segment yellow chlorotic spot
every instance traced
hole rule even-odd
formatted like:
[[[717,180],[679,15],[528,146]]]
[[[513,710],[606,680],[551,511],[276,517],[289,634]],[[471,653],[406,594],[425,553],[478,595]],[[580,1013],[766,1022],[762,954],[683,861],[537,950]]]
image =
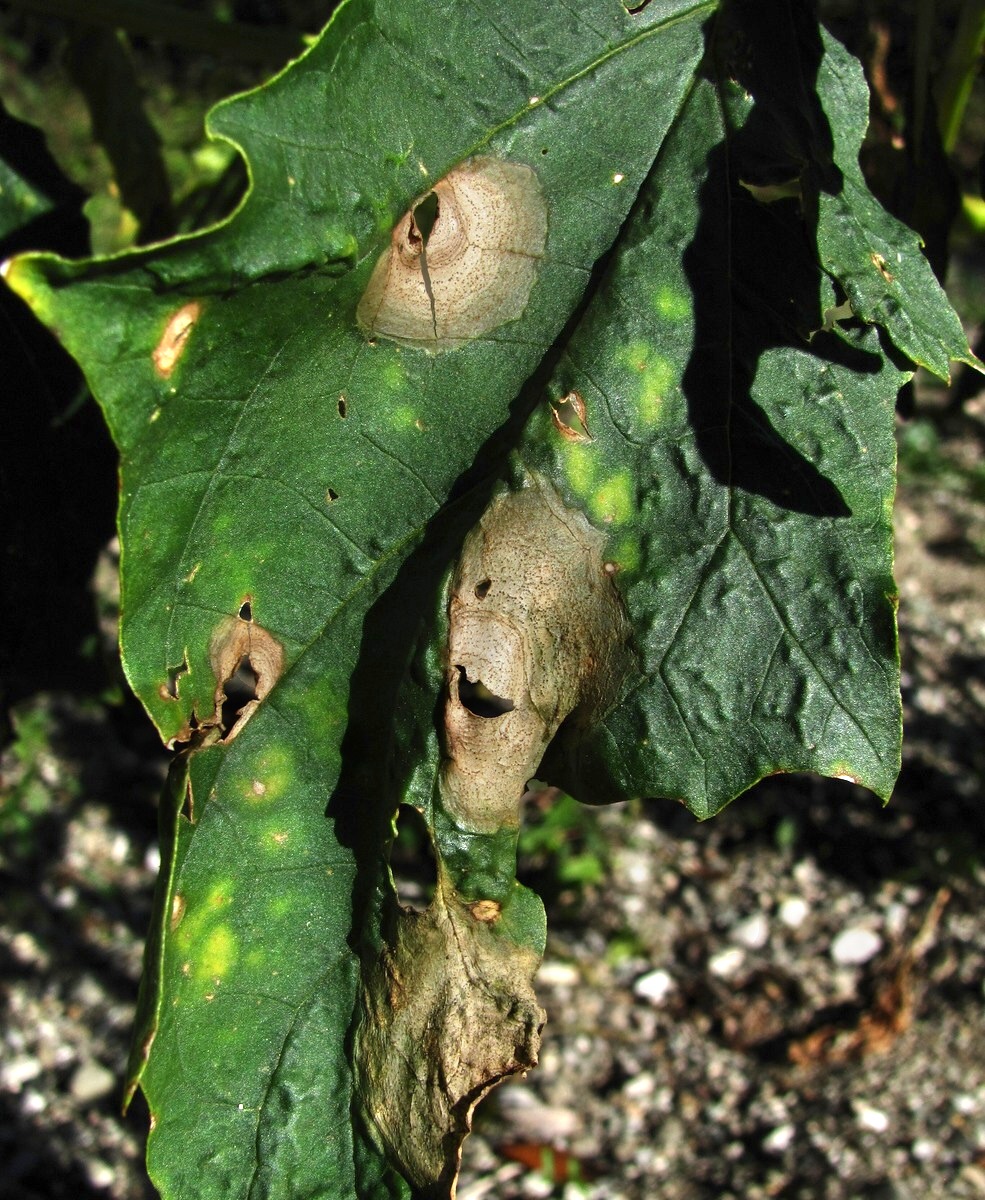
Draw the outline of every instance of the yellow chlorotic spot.
[[[284,749],[276,747],[266,749],[255,757],[252,771],[244,777],[241,786],[241,793],[249,800],[267,802],[278,799],[286,792],[291,776],[291,758]]]
[[[634,510],[633,485],[629,473],[624,471],[611,476],[589,499],[589,506],[593,517],[598,521],[608,524],[623,524],[632,517]]]
[[[653,305],[658,315],[668,320],[677,321],[684,321],[690,317],[692,311],[689,299],[684,295],[667,286],[659,287],[653,297]]]
[[[593,488],[597,469],[597,460],[590,445],[571,441],[562,442],[564,450],[564,467],[566,476],[571,489],[580,496],[587,496]]]
[[[640,549],[637,539],[627,536],[620,540],[611,550],[612,557],[617,566],[619,571],[635,571],[639,569],[640,561]]]
[[[640,375],[640,389],[638,393],[639,418],[647,425],[652,425],[660,418],[667,395],[677,383],[677,372],[671,361],[658,353],[654,347],[646,343],[638,342],[630,345],[619,356],[623,366]]]
[[[400,405],[393,408],[390,413],[390,419],[393,426],[399,428],[406,428],[419,427],[420,423],[413,408],[406,405]]]
[[[237,946],[235,937],[228,925],[222,924],[211,930],[202,943],[198,958],[194,963],[194,975],[196,979],[207,979],[220,982],[228,973],[237,958]]]
[[[271,919],[275,921],[287,916],[293,911],[294,905],[294,901],[292,897],[288,895],[281,894],[273,897],[270,901],[268,907],[268,912]]]
[[[232,884],[229,880],[216,883],[203,901],[187,902],[187,896],[183,914],[175,930],[175,938],[183,954],[194,956],[209,934],[209,932],[221,918],[220,913],[231,904],[232,896]]]
[[[207,906],[213,910],[220,909],[231,903],[233,887],[232,882],[227,880],[216,883],[209,893],[206,902]]]
[[[391,362],[387,364],[382,373],[382,381],[385,386],[395,392],[402,389],[405,382],[405,373],[401,365],[397,362]]]

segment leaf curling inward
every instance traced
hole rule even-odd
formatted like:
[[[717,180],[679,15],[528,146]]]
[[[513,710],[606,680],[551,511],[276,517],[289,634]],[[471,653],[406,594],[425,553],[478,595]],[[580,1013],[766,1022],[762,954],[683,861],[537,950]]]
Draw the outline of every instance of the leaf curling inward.
[[[433,189],[415,200],[393,230],[391,242],[378,261],[357,310],[357,322],[369,337],[381,337],[436,352],[453,349],[523,314],[545,249],[547,230],[546,205],[537,175],[529,166],[488,157],[467,160],[435,184]]]
[[[567,508],[547,482],[531,476],[526,487],[495,499],[465,542],[454,578],[449,606],[448,693],[445,716],[446,755],[441,784],[441,803],[462,828],[488,833],[518,822],[520,800],[559,726],[571,715],[583,723],[597,718],[612,703],[631,665],[628,623],[604,556],[605,538],[580,512]]]
[[[216,681],[213,716],[203,726],[231,725],[223,740],[228,744],[237,736],[282,674],[284,654],[282,645],[265,629],[253,619],[251,600],[246,599],[236,616],[225,617],[214,630],[210,645],[210,662]],[[237,707],[232,721],[224,720],[229,685],[246,671],[252,674],[245,702]]]

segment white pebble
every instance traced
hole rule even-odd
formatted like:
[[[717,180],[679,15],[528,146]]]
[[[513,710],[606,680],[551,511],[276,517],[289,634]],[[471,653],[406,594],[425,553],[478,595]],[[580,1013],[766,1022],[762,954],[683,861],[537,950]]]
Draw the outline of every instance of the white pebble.
[[[632,987],[635,995],[655,1005],[661,1005],[674,988],[674,979],[666,970],[656,969],[638,978]]]
[[[779,909],[778,915],[782,924],[791,929],[799,928],[809,916],[809,906],[803,898],[798,896],[793,896],[784,900]]]
[[[150,873],[155,875],[160,871],[161,863],[161,855],[159,846],[155,845],[151,845],[146,852],[144,858],[144,868]]]
[[[47,1098],[39,1091],[32,1089],[26,1089],[22,1094],[21,1105],[21,1109],[24,1114],[31,1116],[39,1114],[47,1108],[48,1102]]]
[[[737,947],[729,947],[715,953],[708,961],[708,969],[710,973],[720,978],[727,979],[736,975],[743,966],[745,958],[744,950]]]
[[[912,1156],[919,1161],[924,1162],[928,1162],[937,1157],[937,1146],[927,1138],[919,1138],[912,1143],[911,1150]]]
[[[756,912],[735,926],[732,932],[732,940],[751,950],[759,950],[763,948],[769,939],[769,923],[765,914],[761,912]]]
[[[834,940],[831,946],[831,956],[838,965],[860,965],[869,961],[879,953],[883,945],[881,937],[871,929],[860,927],[854,927],[842,931]]]
[[[90,1183],[95,1190],[105,1190],[111,1187],[116,1177],[113,1168],[102,1160],[96,1159],[86,1163],[86,1171]]]
[[[13,1092],[20,1092],[24,1084],[36,1078],[40,1075],[42,1068],[37,1058],[26,1056],[20,1056],[11,1059],[0,1065],[0,1086],[5,1090]]]
[[[69,1088],[71,1095],[82,1103],[89,1103],[111,1093],[116,1085],[115,1075],[95,1060],[87,1060],[79,1065],[71,1077]]]
[[[796,1129],[793,1123],[787,1122],[773,1129],[764,1139],[762,1145],[764,1151],[770,1154],[780,1155],[791,1145],[796,1135]]]
[[[548,960],[542,963],[537,974],[537,982],[545,986],[574,986],[579,983],[580,977],[578,969],[571,964]]]
[[[654,1077],[646,1072],[635,1076],[626,1083],[622,1090],[625,1097],[635,1100],[649,1099],[654,1094],[656,1086]]]
[[[863,1103],[856,1106],[856,1115],[859,1126],[864,1129],[877,1133],[885,1133],[889,1127],[889,1118],[885,1112]]]

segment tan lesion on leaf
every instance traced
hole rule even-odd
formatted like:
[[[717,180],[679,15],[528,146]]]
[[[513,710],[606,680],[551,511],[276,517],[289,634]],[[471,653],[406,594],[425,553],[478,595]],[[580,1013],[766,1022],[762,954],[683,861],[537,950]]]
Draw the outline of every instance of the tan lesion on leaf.
[[[552,419],[554,426],[564,439],[583,444],[594,440],[588,429],[586,402],[579,392],[571,391],[555,403],[551,403]]]
[[[459,165],[414,202],[392,231],[391,242],[378,261],[357,310],[357,323],[370,339],[381,337],[436,352],[452,349],[523,315],[546,248],[547,209],[537,175],[528,165],[487,157],[477,157]]]
[[[496,498],[466,540],[453,579],[449,608],[448,672],[444,722],[446,760],[440,776],[437,801],[460,829],[484,835],[518,827],[521,799],[559,725],[569,717],[589,721],[613,702],[629,668],[628,623],[603,555],[605,539],[581,513],[567,508],[547,482],[531,476],[522,489]],[[367,1124],[418,1195],[438,1200],[454,1195],[462,1147],[476,1104],[496,1083],[536,1065],[544,1016],[532,986],[540,956],[538,949],[515,941],[501,901],[485,897],[467,898],[456,893],[436,844],[438,880],[433,902],[423,913],[400,909],[394,900],[387,909],[382,950],[373,949],[363,971],[363,1012],[356,1039],[356,1061]]]
[[[239,615],[224,617],[214,631],[210,645],[210,662],[216,681],[213,716],[202,725],[215,726],[221,722],[222,707],[227,698],[226,687],[241,671],[251,672],[254,679],[251,696],[238,711],[235,722],[225,735],[224,742],[231,742],[240,732],[283,673],[284,653],[282,644],[252,618],[251,604],[248,597],[242,604]]]
[[[574,713],[591,719],[611,703],[629,668],[628,627],[621,602],[604,557],[605,538],[580,512],[567,508],[547,482],[532,477],[527,487],[495,499],[465,543],[454,579],[449,607],[448,692],[445,715],[446,761],[442,776],[442,804],[464,828],[487,833],[519,821],[519,801],[561,723]],[[480,690],[499,702],[480,705],[476,698]]]
[[[434,900],[425,912],[401,911],[391,937],[364,981],[364,1013],[357,1037],[357,1055],[366,1114],[395,1164],[423,1198],[454,1196],[463,1140],[469,1131],[475,1106],[498,1082],[536,1065],[545,1014],[536,999],[532,981],[540,960],[536,953],[496,934],[492,921],[482,920],[440,879]]]
[[[152,360],[157,374],[162,378],[169,378],[186,347],[188,338],[202,311],[202,304],[197,300],[186,303],[170,316],[159,341],[152,354]]]

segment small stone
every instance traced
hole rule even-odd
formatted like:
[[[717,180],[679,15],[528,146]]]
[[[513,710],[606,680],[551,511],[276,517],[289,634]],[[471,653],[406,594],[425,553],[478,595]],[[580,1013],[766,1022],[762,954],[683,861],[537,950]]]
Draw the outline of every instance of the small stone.
[[[796,1129],[793,1123],[787,1122],[774,1128],[764,1139],[762,1145],[764,1151],[769,1154],[780,1155],[784,1153],[794,1140],[796,1135]]]
[[[917,1161],[924,1162],[928,1162],[937,1157],[937,1147],[931,1140],[924,1138],[919,1138],[914,1141],[911,1147],[911,1154]]]
[[[111,1187],[116,1177],[113,1168],[107,1163],[97,1158],[86,1163],[86,1171],[90,1183],[95,1190],[105,1190]]]
[[[556,961],[546,960],[541,965],[537,973],[537,983],[547,986],[576,986],[580,980],[580,974],[577,968],[571,964]]]
[[[674,981],[670,973],[662,969],[656,969],[638,978],[633,986],[633,991],[636,996],[658,1006],[663,1003],[674,988]]]
[[[629,1080],[622,1089],[623,1095],[630,1099],[637,1100],[647,1100],[655,1093],[656,1083],[653,1075],[646,1073],[640,1073]]]
[[[723,979],[728,979],[736,975],[743,966],[745,959],[744,951],[737,947],[728,947],[712,955],[708,962],[708,969],[711,974]]]
[[[0,1065],[0,1089],[16,1093],[20,1092],[24,1084],[38,1077],[42,1070],[41,1064],[36,1057],[24,1055],[12,1058]]]
[[[22,1094],[21,1103],[21,1110],[25,1115],[32,1116],[37,1115],[45,1111],[48,1105],[48,1100],[42,1093],[34,1089],[25,1089]]]
[[[751,950],[761,950],[769,940],[769,923],[765,914],[757,911],[734,927],[732,934],[732,940]]]
[[[890,1122],[886,1113],[865,1103],[856,1105],[856,1115],[859,1126],[863,1129],[880,1134],[888,1130]]]
[[[877,955],[882,948],[882,938],[873,930],[862,927],[853,927],[838,933],[831,946],[831,955],[835,962],[843,966],[864,964]]]
[[[89,1103],[110,1094],[116,1086],[115,1076],[99,1063],[93,1060],[87,1060],[79,1065],[71,1077],[69,1088],[71,1095],[82,1103]]]
[[[779,909],[778,913],[779,919],[784,926],[791,929],[796,929],[803,925],[809,914],[809,906],[803,898],[798,896],[793,896],[784,900]]]

